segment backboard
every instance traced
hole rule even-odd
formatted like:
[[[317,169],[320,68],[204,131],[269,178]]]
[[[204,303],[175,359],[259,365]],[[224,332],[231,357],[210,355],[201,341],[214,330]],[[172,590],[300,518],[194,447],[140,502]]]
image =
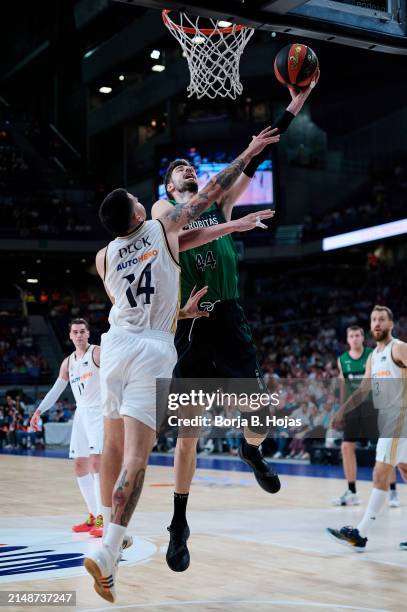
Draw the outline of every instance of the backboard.
[[[172,9],[206,17],[213,17],[267,31],[285,33],[291,35],[319,39],[376,51],[400,54],[407,54],[407,29],[406,10],[407,0],[190,0],[181,2],[174,0],[115,0],[154,9]]]

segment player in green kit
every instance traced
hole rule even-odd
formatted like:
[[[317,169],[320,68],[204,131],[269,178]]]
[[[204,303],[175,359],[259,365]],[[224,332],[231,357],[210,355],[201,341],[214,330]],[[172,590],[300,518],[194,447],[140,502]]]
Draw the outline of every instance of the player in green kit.
[[[343,470],[348,483],[348,489],[339,497],[332,500],[334,506],[351,506],[360,504],[360,499],[356,490],[357,462],[356,455],[356,442],[364,444],[369,441],[375,442],[379,435],[377,424],[377,412],[374,408],[370,398],[345,416],[343,439],[341,447]],[[358,387],[365,373],[367,360],[373,349],[364,346],[364,330],[360,327],[355,325],[347,328],[347,342],[350,348],[338,357],[338,368],[340,372],[341,385],[340,392],[340,403],[342,406],[345,401]],[[391,486],[389,504],[394,507],[400,505],[394,482]]]
[[[256,355],[250,328],[243,310],[238,301],[238,258],[231,236],[227,235],[180,254],[181,272],[181,306],[186,302],[193,289],[207,287],[207,292],[200,303],[200,308],[211,316],[178,321],[175,343],[178,354],[178,361],[174,371],[175,378],[236,378],[257,379],[259,391],[268,392]],[[186,517],[186,509],[191,482],[196,468],[196,454],[197,438],[178,437],[175,455],[175,477],[174,512],[170,528],[170,541],[166,557],[169,567],[175,571],[185,571],[189,565],[189,554],[187,542],[190,533]],[[249,163],[234,186],[196,220],[183,229],[205,229],[205,234],[230,221],[234,205],[250,183],[258,167],[270,154],[270,146]],[[177,159],[169,165],[164,179],[168,200],[160,200],[153,205],[152,218],[161,218],[174,206],[188,203],[198,189],[198,179],[194,168],[187,160]],[[259,447],[269,431],[263,428],[261,432],[241,441],[239,452],[241,459],[252,468],[257,481],[262,488],[270,493],[276,493],[281,486],[278,477],[263,457]],[[319,73],[312,85],[299,93],[291,91],[292,101],[282,116],[273,126],[283,133],[301,109],[319,78]]]

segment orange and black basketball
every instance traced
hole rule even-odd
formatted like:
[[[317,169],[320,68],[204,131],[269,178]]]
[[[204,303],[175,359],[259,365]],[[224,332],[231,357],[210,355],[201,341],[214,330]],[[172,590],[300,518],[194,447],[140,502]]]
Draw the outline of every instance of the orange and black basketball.
[[[298,89],[302,89],[308,87],[313,79],[319,66],[318,58],[313,50],[306,45],[296,43],[291,45],[286,46],[279,51],[275,59],[274,66],[275,74],[279,82],[287,86],[293,86]]]

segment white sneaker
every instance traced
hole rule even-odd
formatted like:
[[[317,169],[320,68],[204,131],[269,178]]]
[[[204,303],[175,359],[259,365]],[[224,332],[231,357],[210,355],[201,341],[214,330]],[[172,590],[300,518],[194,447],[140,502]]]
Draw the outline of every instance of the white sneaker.
[[[335,506],[345,506],[360,505],[360,499],[357,493],[353,493],[349,490],[347,490],[343,495],[339,497],[332,500],[332,504]]]
[[[277,451],[273,456],[272,458],[275,459],[280,459],[282,457],[282,453],[279,451]]]
[[[400,505],[401,505],[399,496],[397,490],[390,490],[389,493],[389,499],[388,501],[389,507],[396,508],[400,507]]]
[[[103,545],[96,550],[89,553],[84,560],[84,566],[86,570],[94,579],[94,589],[102,598],[113,604],[116,598],[115,584],[114,586],[120,556],[115,560],[109,548]]]

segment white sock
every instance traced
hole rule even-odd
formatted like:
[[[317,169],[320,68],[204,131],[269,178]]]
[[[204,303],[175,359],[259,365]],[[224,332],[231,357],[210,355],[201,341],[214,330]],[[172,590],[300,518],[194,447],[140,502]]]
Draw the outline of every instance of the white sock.
[[[385,503],[389,492],[373,488],[369,500],[368,504],[363,517],[361,521],[357,526],[359,532],[362,537],[367,537],[368,533],[373,526],[376,520],[377,516]]]
[[[102,513],[101,493],[100,486],[100,474],[98,473],[94,473],[93,476],[94,484],[94,488],[96,504],[96,509],[97,515],[101,515]]]
[[[112,508],[102,505],[101,508],[101,513],[103,516],[103,541],[104,541],[107,534],[107,530],[110,522],[111,516],[111,512]]]
[[[81,477],[77,477],[77,482],[88,509],[88,512],[96,516],[96,510],[97,512],[95,495],[94,482],[92,475],[89,473]]]
[[[118,556],[120,548],[122,544],[123,538],[126,532],[127,527],[110,522],[107,531],[106,535],[103,540],[103,544],[109,548],[114,558]]]

